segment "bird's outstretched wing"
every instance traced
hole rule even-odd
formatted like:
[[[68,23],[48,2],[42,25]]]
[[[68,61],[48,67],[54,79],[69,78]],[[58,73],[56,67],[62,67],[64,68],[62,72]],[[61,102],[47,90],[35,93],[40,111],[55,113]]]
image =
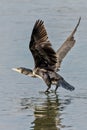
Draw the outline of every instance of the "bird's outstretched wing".
[[[57,62],[56,53],[52,48],[50,41],[48,40],[48,36],[42,20],[37,20],[35,24],[32,32],[30,41],[29,46],[30,50],[31,50],[35,63],[35,67],[38,67],[48,69],[54,70],[55,66]]]
[[[57,51],[56,53],[57,59],[56,69],[57,71],[60,67],[61,63],[63,59],[73,46],[74,46],[75,42],[74,35],[80,23],[81,17],[80,17],[78,22],[76,26],[72,32],[66,40],[62,45]]]

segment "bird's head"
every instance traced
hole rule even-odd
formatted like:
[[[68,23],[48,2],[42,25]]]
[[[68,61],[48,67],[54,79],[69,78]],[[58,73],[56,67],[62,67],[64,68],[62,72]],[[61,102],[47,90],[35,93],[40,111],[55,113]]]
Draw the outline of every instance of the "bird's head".
[[[12,70],[17,72],[20,73],[30,76],[33,76],[33,74],[32,70],[27,68],[21,67],[17,68],[12,68]]]
[[[12,70],[18,72],[18,73],[22,73],[23,69],[24,68],[21,67],[17,68],[12,68]]]

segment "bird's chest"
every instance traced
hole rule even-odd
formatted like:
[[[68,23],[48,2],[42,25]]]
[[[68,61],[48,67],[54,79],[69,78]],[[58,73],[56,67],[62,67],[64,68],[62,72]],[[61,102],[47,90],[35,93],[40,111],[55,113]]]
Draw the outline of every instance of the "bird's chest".
[[[33,75],[38,78],[42,79],[42,78],[38,73],[34,72],[33,71]]]
[[[33,74],[37,77],[41,79],[43,79],[44,73],[42,69],[38,68],[37,68],[33,70]]]

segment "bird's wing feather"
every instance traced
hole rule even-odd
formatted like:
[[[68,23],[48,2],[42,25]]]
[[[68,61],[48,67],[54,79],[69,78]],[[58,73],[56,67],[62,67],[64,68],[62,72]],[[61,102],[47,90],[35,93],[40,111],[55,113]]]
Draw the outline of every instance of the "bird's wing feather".
[[[56,53],[53,49],[49,40],[48,41],[48,36],[42,20],[37,20],[35,24],[31,35],[31,38],[30,42],[29,47],[32,53],[35,63],[35,67],[39,67],[47,69],[51,69],[54,70],[57,60],[56,55]]]
[[[56,71],[57,70],[60,68],[61,63],[63,59],[73,46],[74,46],[75,42],[74,35],[80,23],[81,17],[80,17],[78,22],[76,26],[72,32],[66,40],[62,45],[57,51],[56,53],[57,57]]]

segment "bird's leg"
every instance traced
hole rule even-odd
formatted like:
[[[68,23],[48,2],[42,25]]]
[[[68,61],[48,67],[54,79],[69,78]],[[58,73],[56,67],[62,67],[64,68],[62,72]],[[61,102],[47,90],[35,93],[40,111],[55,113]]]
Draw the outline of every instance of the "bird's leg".
[[[44,70],[39,70],[38,73],[39,77],[40,75],[48,87],[46,91],[44,92],[49,92],[49,90],[51,86],[51,80],[49,75],[48,72],[42,71]]]
[[[45,72],[43,78],[45,82],[48,87],[46,91],[44,92],[49,92],[49,90],[51,87],[51,81],[50,76],[46,73]]]
[[[44,91],[48,93],[50,88],[51,88],[51,81],[49,75],[47,75],[47,78],[45,82],[46,83],[48,87],[46,91]]]
[[[59,82],[58,81],[56,85],[55,92],[56,92],[59,86]]]
[[[51,84],[50,84],[45,92],[48,93],[50,88],[51,88]]]

